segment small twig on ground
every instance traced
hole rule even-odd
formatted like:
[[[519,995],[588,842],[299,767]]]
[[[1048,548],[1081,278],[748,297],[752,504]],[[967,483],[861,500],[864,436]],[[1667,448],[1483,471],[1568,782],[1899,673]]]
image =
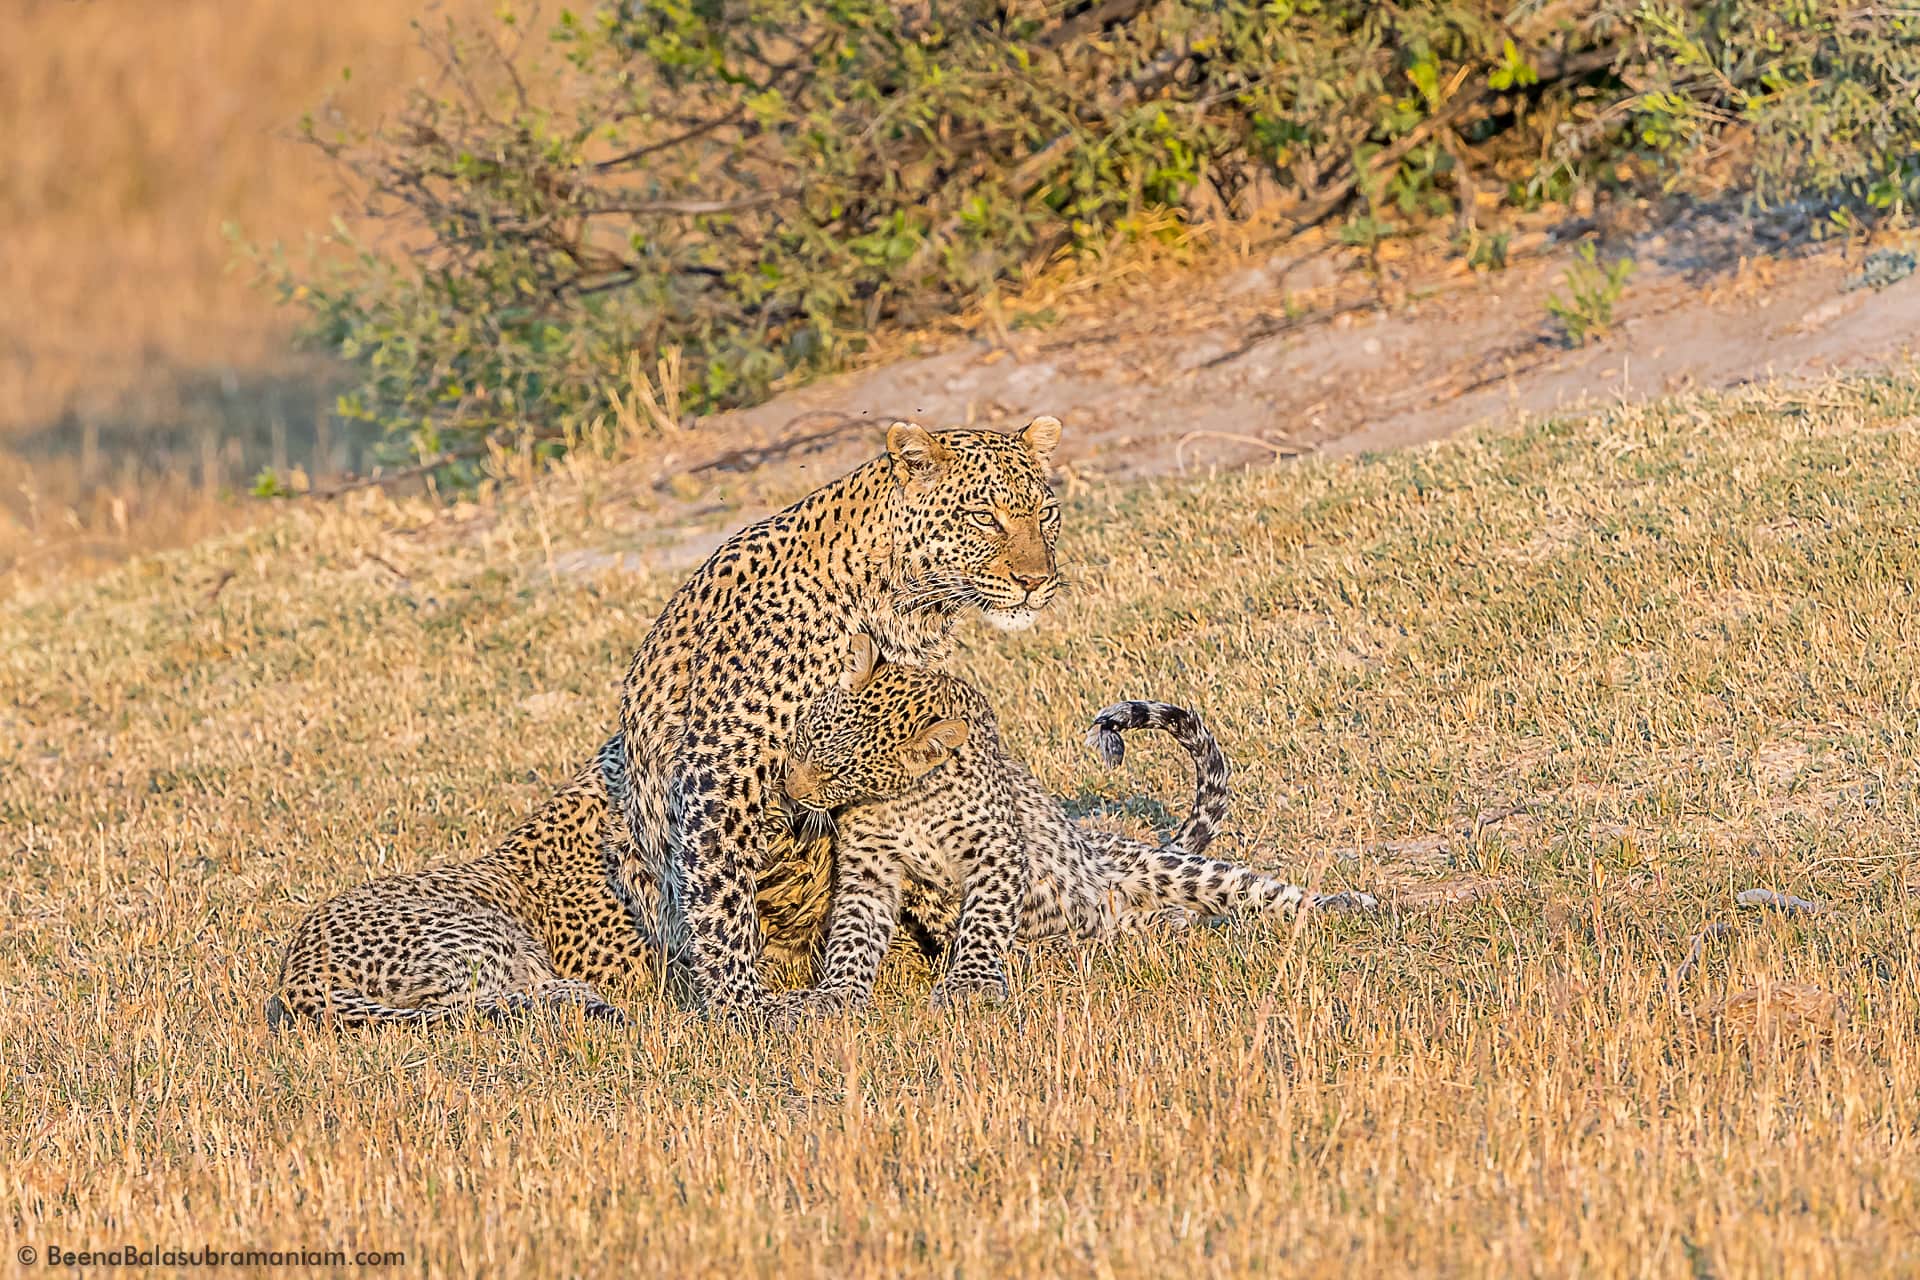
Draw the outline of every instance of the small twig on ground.
[[[1305,450],[1289,445],[1280,444],[1258,437],[1211,430],[1196,430],[1185,433],[1176,444],[1175,460],[1177,470],[1186,471],[1185,451],[1188,444],[1199,439],[1214,439],[1250,445],[1269,450],[1276,460],[1300,456]]]
[[[1532,806],[1522,803],[1502,806],[1478,812],[1471,823],[1461,828],[1461,834],[1471,840],[1475,840],[1488,828],[1502,822],[1508,818],[1523,815],[1530,812]]]
[[[363,552],[363,558],[386,569],[402,582],[410,582],[410,575],[379,554],[372,552]]]
[[[1052,31],[1040,37],[1037,42],[1048,49],[1061,49],[1085,36],[1091,35],[1106,27],[1126,22],[1151,6],[1150,0],[1107,0],[1063,21]]]
[[[221,571],[209,588],[206,595],[208,603],[216,601],[225,588],[237,575],[237,569],[228,568]]]

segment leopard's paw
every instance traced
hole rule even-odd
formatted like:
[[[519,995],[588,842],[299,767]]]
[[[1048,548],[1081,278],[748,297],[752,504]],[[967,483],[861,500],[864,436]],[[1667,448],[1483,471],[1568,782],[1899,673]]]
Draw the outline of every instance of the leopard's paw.
[[[707,1019],[717,1023],[748,1029],[763,1027],[782,1014],[794,993],[761,991],[731,993],[718,997],[711,997],[702,1005],[701,1012]]]
[[[865,1001],[856,999],[852,993],[841,990],[811,988],[783,993],[770,997],[766,1007],[766,1017],[770,1026],[786,1030],[820,1018],[833,1016],[860,1007]]]
[[[950,976],[937,983],[931,993],[930,1004],[935,1010],[961,1007],[990,1006],[1004,1004],[1009,998],[1008,984],[1003,976],[997,975],[968,976]]]

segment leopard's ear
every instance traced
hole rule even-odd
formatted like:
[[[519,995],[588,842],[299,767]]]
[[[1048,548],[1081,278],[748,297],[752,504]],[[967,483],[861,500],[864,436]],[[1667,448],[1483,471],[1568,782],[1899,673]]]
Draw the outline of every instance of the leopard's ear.
[[[902,420],[893,424],[888,431],[887,450],[892,460],[896,480],[902,484],[929,482],[940,475],[952,458],[952,451],[925,428]]]
[[[848,654],[843,670],[842,687],[846,692],[857,694],[871,683],[878,660],[877,647],[869,634],[860,631],[851,637]]]
[[[970,733],[970,724],[962,719],[944,719],[929,728],[922,737],[930,744],[947,751],[956,750],[968,740]]]
[[[951,754],[967,741],[971,726],[963,719],[944,719],[917,734],[907,745],[903,752],[903,762],[910,776],[917,777],[930,771],[946,761]]]
[[[1019,437],[1037,463],[1045,466],[1061,439],[1062,425],[1059,419],[1051,416],[1041,416],[1035,418],[1019,433]]]

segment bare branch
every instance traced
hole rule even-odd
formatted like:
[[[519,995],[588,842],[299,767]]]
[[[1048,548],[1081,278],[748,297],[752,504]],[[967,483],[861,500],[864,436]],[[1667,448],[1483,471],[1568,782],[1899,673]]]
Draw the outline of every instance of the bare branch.
[[[619,169],[643,158],[691,141],[719,129],[739,122],[744,117],[744,106],[735,106],[732,110],[674,136],[644,145],[594,163],[594,171],[604,173]]]
[[[649,215],[663,214],[689,216],[724,213],[762,207],[790,198],[795,192],[788,190],[772,190],[729,199],[677,199],[606,203],[582,207],[581,212],[589,216],[610,214]]]

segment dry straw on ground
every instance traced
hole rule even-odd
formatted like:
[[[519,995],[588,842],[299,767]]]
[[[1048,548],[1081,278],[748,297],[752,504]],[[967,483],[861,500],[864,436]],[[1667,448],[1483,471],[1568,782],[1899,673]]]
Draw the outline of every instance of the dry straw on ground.
[[[1401,889],[1470,878],[1492,890],[1423,909],[1036,954],[1021,966],[1011,1008],[949,1017],[927,1011],[924,973],[891,965],[873,1013],[779,1036],[706,1025],[628,990],[636,1032],[540,1023],[443,1035],[268,1036],[259,1009],[286,932],[311,902],[360,877],[479,849],[536,802],[607,730],[623,660],[674,583],[665,577],[555,571],[575,549],[607,550],[621,495],[565,476],[512,503],[448,514],[368,495],[0,607],[0,820],[11,864],[0,953],[0,1199],[16,1242],[403,1249],[435,1271],[528,1274],[1213,1274],[1913,1274],[1920,1260],[1920,1006],[1912,940],[1917,738],[1914,484],[1920,481],[1920,389],[1912,375],[1629,409],[1375,459],[1309,463],[1206,483],[1083,492],[1067,519],[1079,587],[1038,631],[1011,638],[970,631],[964,667],[994,691],[1013,742],[1074,803],[1183,804],[1187,771],[1167,748],[1110,777],[1076,748],[1085,714],[1118,696],[1161,695],[1203,708],[1239,764],[1241,855],[1331,884]],[[1757,884],[1830,904],[1821,914],[1735,913],[1732,894]],[[1691,938],[1711,919],[1735,920],[1679,975]]]

